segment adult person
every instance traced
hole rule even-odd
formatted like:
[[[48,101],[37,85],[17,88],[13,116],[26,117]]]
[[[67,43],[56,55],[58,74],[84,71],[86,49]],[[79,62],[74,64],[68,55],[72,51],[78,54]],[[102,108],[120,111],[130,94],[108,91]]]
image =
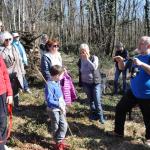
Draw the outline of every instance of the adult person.
[[[13,96],[11,95],[13,95],[10,81],[8,72],[6,66],[2,57],[0,57],[0,142],[1,140],[0,145],[0,150],[4,150],[8,147],[4,144],[6,144],[7,124],[7,104],[12,104],[13,100]]]
[[[123,93],[127,92],[126,91],[127,86],[126,83],[127,69],[125,67],[125,63],[127,62],[128,58],[128,51],[126,50],[121,42],[118,42],[116,45],[116,49],[115,56],[113,58],[115,62],[115,68],[114,83],[114,94],[118,94],[118,82],[120,74],[122,73],[123,87]]]
[[[4,32],[4,26],[1,20],[0,21],[0,32]]]
[[[48,35],[47,34],[43,34],[41,38],[40,50],[41,56],[42,57],[45,52],[46,54],[46,44],[48,40]]]
[[[0,36],[4,31],[4,26],[1,20],[0,21]],[[0,45],[4,44],[2,43],[0,39]]]
[[[20,41],[20,37],[18,33],[17,32],[13,32],[12,34],[13,38],[13,40],[12,44],[18,51],[21,57],[23,65],[25,66],[23,67],[28,66],[28,62],[26,52],[24,47]],[[28,82],[24,74],[23,81],[24,87],[24,91],[31,94],[32,93],[29,87]]]
[[[80,53],[80,65],[81,63],[80,69],[81,75],[82,85],[85,91],[90,102],[90,119],[96,120],[97,118],[103,125],[105,121],[103,114],[103,110],[101,104],[101,81],[100,72],[98,66],[99,66],[99,62],[98,57],[94,55],[92,57],[90,54],[90,50],[88,45],[84,43],[82,44],[81,44],[79,49]]]
[[[8,31],[4,31],[0,36],[1,41],[3,44],[4,45],[0,46],[0,54],[3,58],[5,63],[8,70],[9,75],[11,83],[12,89],[13,89],[14,103],[14,107],[16,111],[20,110],[19,105],[19,88],[23,88],[23,77],[25,73],[21,58],[17,50],[12,44],[12,40],[13,40],[12,36]]]
[[[43,55],[41,61],[41,70],[44,77],[46,81],[50,80],[51,78],[50,70],[52,66],[57,65],[62,66],[62,58],[59,52],[58,53],[59,45],[59,41],[55,39],[51,39],[53,40],[48,40],[46,44],[46,49],[48,51],[44,54]],[[76,99],[76,94],[75,90],[71,77],[67,72],[66,69],[64,75],[62,78],[60,82],[61,82],[62,91],[63,93],[66,104],[69,105]]]
[[[115,121],[115,125],[114,134],[120,136],[124,136],[124,125],[126,117],[127,112],[131,110],[134,106],[138,104],[139,108],[140,107],[143,117],[146,129],[146,134],[145,136],[146,140],[146,144],[150,146],[150,37],[146,36],[143,36],[139,41],[138,49],[139,53],[139,55],[135,57],[133,61],[134,63],[134,67],[137,67],[139,70],[135,77],[131,78],[130,81],[131,87],[127,92],[121,99],[119,103],[117,104],[116,108]]]
[[[58,53],[59,45],[59,41],[55,39],[51,39],[53,40],[48,40],[46,44],[46,52],[47,53],[43,54],[41,61],[41,70],[43,75],[46,80],[50,79],[50,69],[53,65],[57,65],[62,66],[62,58],[59,52]]]

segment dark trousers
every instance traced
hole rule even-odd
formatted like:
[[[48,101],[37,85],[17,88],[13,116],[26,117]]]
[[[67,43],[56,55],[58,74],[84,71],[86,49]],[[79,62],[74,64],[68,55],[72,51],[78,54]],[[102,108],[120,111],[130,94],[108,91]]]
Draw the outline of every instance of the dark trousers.
[[[19,88],[21,87],[19,82],[15,74],[16,73],[14,73],[10,75],[11,86],[13,90],[13,97],[14,103],[14,107],[18,107],[19,103]]]
[[[0,141],[1,141],[5,140],[6,136],[7,132],[7,109],[6,98],[6,94],[2,94],[4,95],[0,95]],[[0,150],[4,150],[4,144],[7,142],[5,141],[4,142],[0,144]]]
[[[124,126],[126,118],[127,111],[128,113],[134,106],[138,104],[138,106],[139,106],[142,113],[146,129],[146,136],[145,134],[146,139],[150,139],[150,99],[138,99],[132,94],[131,90],[128,90],[126,94],[122,97],[120,101],[117,105],[116,107],[115,124],[115,129],[114,131],[119,134],[122,135],[124,135]]]

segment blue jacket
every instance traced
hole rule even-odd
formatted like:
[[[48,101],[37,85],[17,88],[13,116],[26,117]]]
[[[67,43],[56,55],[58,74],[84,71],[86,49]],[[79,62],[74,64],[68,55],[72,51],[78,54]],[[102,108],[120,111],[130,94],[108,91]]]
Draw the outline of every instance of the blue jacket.
[[[50,69],[52,66],[50,58],[45,55],[43,55],[41,61],[41,71],[45,79],[46,80],[50,80]]]
[[[50,75],[50,68],[54,65],[58,65],[62,66],[62,59],[59,52],[54,55],[48,52],[44,54],[43,55],[41,61],[41,71],[44,77],[47,81],[50,80],[51,76]]]
[[[23,46],[20,42],[20,41],[13,40],[13,41],[12,45],[17,49],[21,57],[23,64],[28,65],[27,56],[25,50]]]
[[[59,109],[60,108],[59,105],[59,98],[62,97],[63,97],[62,91],[61,90],[60,83],[55,81],[51,81],[49,80],[46,85],[45,90],[45,95],[48,106],[48,107],[52,109],[57,108]]]

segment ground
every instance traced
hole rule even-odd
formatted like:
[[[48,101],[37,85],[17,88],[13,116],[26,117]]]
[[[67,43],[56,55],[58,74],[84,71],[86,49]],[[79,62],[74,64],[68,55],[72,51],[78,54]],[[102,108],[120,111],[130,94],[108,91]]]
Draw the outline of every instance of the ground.
[[[150,149],[143,144],[144,138],[144,126],[141,114],[138,108],[134,108],[132,115],[134,120],[130,121],[127,119],[125,127],[125,138],[111,137],[107,135],[107,131],[112,131],[114,127],[115,106],[122,95],[114,96],[111,93],[111,88],[106,90],[106,94],[103,97],[103,103],[104,113],[107,119],[106,123],[102,124],[97,121],[91,121],[88,119],[89,109],[88,101],[82,89],[77,85],[78,79],[77,77],[78,75],[76,63],[78,58],[73,55],[67,55],[63,54],[63,59],[65,64],[71,72],[77,92],[78,98],[68,109],[67,118],[69,126],[68,133],[67,132],[66,142],[70,144],[71,146],[70,150],[138,150],[145,150]],[[11,137],[8,141],[7,145],[14,150],[52,150],[53,148],[51,132],[50,121],[48,118],[44,105],[43,82],[40,76],[37,71],[37,77],[41,79],[41,81],[37,80],[34,84],[30,85],[31,87],[32,94],[20,93],[20,103],[22,110],[21,112],[13,112],[13,127]],[[105,71],[109,77],[112,69],[106,67]]]

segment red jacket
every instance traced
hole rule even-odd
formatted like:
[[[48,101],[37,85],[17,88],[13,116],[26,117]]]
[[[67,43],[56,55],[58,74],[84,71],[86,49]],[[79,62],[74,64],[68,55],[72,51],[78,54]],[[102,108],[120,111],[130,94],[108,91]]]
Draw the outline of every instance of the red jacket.
[[[8,96],[12,96],[13,94],[10,81],[8,72],[6,66],[2,57],[0,57],[0,95],[4,94],[5,92],[7,95]]]

